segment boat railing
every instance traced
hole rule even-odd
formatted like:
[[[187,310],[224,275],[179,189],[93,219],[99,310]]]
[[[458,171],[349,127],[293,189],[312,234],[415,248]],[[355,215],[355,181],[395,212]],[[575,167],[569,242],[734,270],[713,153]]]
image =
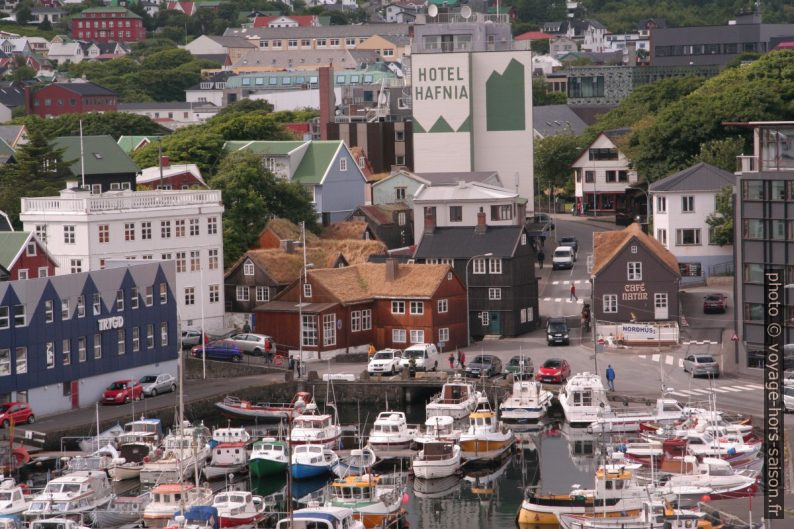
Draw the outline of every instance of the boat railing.
[[[459,404],[466,401],[470,399],[470,396],[455,398],[448,398],[444,397],[440,392],[432,397],[431,401],[439,404]]]
[[[425,461],[438,461],[447,460],[451,459],[454,455],[452,452],[445,454],[439,454],[429,455],[423,454],[418,460]]]

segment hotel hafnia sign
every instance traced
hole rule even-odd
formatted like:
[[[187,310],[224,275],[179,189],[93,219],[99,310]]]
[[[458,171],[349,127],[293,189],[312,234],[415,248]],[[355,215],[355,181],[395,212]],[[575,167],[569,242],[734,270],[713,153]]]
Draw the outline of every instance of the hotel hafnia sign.
[[[468,78],[464,76],[461,66],[446,66],[444,67],[419,67],[416,72],[414,96],[414,101],[429,100],[469,100]]]

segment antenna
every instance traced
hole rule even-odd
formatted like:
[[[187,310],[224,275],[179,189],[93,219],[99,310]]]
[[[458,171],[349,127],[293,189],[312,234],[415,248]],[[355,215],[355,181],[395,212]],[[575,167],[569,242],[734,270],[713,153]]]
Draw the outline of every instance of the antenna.
[[[469,19],[472,15],[472,8],[467,5],[465,5],[461,8],[460,13],[461,17],[465,19]]]
[[[433,4],[431,4],[428,8],[428,14],[431,18],[435,18],[438,14],[438,9],[437,5]]]

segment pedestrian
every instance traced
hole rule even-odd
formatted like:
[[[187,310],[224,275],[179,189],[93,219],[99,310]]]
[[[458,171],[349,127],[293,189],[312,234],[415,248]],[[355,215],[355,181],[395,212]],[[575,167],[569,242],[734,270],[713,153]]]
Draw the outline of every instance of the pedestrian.
[[[451,352],[449,355],[448,359],[451,371],[453,368],[454,370],[455,355]]]
[[[542,249],[537,254],[537,260],[539,264],[539,268],[543,269],[543,264],[545,259],[545,255]]]
[[[574,300],[578,301],[578,298],[576,294],[576,289],[574,284],[571,284],[570,291],[570,296],[569,300]]]
[[[615,376],[615,372],[611,365],[608,365],[608,367],[606,371],[606,376],[608,383],[609,390],[614,391],[615,391],[614,382]]]
[[[246,321],[243,327],[243,332],[245,333],[249,333],[251,332],[251,328],[248,322]]]
[[[459,351],[459,359],[460,368],[465,371],[465,363],[466,359],[464,351]]]
[[[265,355],[265,359],[266,363],[272,363],[273,352],[272,349],[272,342],[270,338],[266,337],[264,341]]]

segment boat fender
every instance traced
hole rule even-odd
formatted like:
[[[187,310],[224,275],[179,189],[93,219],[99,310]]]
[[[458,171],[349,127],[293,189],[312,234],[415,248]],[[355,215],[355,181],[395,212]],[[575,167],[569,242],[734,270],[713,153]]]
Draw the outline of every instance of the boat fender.
[[[728,455],[732,456],[736,455],[737,451],[736,451],[735,447],[730,447],[727,451]]]
[[[404,492],[402,496],[402,503],[403,505],[407,505],[409,503],[410,499],[408,493]]]
[[[23,447],[15,447],[12,451],[12,455],[16,460],[17,465],[27,464],[30,460],[30,455],[27,449]]]
[[[617,446],[618,452],[626,453],[627,451],[627,445],[622,443]]]

